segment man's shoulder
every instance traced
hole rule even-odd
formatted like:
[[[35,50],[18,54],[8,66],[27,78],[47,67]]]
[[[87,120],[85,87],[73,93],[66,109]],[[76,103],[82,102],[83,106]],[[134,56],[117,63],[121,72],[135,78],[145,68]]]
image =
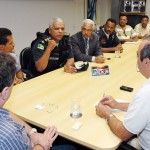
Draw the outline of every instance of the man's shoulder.
[[[133,29],[130,25],[126,25],[126,29]]]
[[[46,33],[37,32],[37,36],[35,40],[33,40],[31,44],[31,48],[36,48],[34,47],[44,50],[44,48],[48,41],[50,37],[45,34]]]
[[[78,32],[74,34],[70,37],[73,38],[78,38],[82,36],[82,33],[80,32]]]
[[[93,32],[91,35],[90,39],[95,40],[99,38],[99,35],[97,33]]]
[[[118,23],[115,28],[116,29],[122,29],[120,25]]]
[[[106,37],[104,30],[105,29],[101,29],[96,32],[98,36],[100,39]]]
[[[9,111],[3,108],[0,108],[0,117],[2,117],[2,115],[9,115]]]
[[[149,24],[148,22],[147,27],[150,28],[150,23]]]
[[[111,35],[116,36],[117,36],[117,34],[115,30],[113,31],[112,31]]]
[[[143,27],[142,26],[141,23],[139,23],[135,25],[134,29],[138,29]]]
[[[104,34],[104,30],[103,29],[99,29],[101,30],[96,31],[96,34],[100,35]]]
[[[83,40],[82,33],[80,32],[78,32],[74,34],[70,37],[71,41],[81,42]]]

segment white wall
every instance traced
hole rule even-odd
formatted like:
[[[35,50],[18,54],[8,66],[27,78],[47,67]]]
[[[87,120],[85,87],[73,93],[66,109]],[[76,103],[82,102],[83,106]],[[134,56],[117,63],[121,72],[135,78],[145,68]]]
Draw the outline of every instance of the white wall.
[[[146,3],[146,15],[148,15],[150,19],[150,9],[149,10],[150,6],[150,0],[147,0]]]
[[[65,22],[66,26],[66,32],[70,33],[71,35],[75,33],[80,30],[83,19],[87,17],[86,10],[87,12],[86,6],[87,0],[0,0],[0,27],[6,27],[12,30],[14,38],[16,45],[15,49],[18,56],[20,52],[24,47],[29,46],[32,40],[35,39],[36,32],[40,31],[42,32],[48,27],[50,19],[56,16],[63,18]],[[97,18],[96,23],[99,25],[103,25],[110,16],[111,18],[111,1],[113,0],[97,0]],[[150,18],[150,1],[148,0],[146,2],[146,13]]]
[[[100,2],[100,7],[99,5],[100,9],[100,17],[99,15],[100,19],[100,25],[101,25],[105,24],[107,19],[111,17],[111,1],[114,1],[112,0],[99,0]]]
[[[31,41],[37,36],[35,36],[38,31],[42,32],[48,27],[50,19],[56,16],[61,17],[65,21],[66,27],[66,31],[72,34],[80,30],[81,25],[82,21],[84,18],[84,0],[0,0],[0,27],[5,27],[9,28],[13,32],[13,36],[16,44],[15,49],[16,53],[19,55],[20,51],[25,47],[30,45]]]

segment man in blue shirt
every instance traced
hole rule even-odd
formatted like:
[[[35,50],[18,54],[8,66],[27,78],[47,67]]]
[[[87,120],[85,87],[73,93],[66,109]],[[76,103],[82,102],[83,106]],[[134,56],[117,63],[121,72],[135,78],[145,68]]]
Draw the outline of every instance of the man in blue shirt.
[[[73,146],[68,145],[64,145],[60,146],[52,147],[52,145],[58,134],[57,131],[56,127],[52,126],[51,127],[47,127],[43,134],[42,133],[38,133],[36,129],[31,127],[26,123],[15,115],[7,110],[3,108],[4,105],[7,101],[11,93],[16,72],[15,60],[9,54],[0,52],[0,150],[32,150],[32,149],[36,150],[40,150],[44,149],[45,150],[49,150],[51,147],[51,150],[75,150]]]
[[[119,40],[117,36],[115,31],[113,30],[115,30],[116,22],[114,19],[110,18],[106,21],[106,23],[103,28],[99,30],[96,32],[99,36],[99,40],[102,52],[113,52],[118,51],[122,52],[123,50],[123,49]]]

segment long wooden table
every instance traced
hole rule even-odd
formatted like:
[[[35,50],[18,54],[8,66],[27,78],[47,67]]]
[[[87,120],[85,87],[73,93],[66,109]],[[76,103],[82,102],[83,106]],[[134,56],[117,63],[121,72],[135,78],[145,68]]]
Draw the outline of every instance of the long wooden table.
[[[16,114],[26,121],[42,128],[45,128],[49,125],[55,125],[58,129],[59,135],[76,142],[86,146],[92,149],[103,150],[112,150],[117,148],[121,141],[118,137],[113,134],[110,129],[105,120],[101,118],[96,115],[94,106],[99,99],[103,96],[103,92],[106,95],[113,95],[114,98],[121,99],[125,101],[131,101],[133,96],[137,91],[142,84],[144,83],[145,79],[136,69],[137,60],[136,59],[136,52],[138,48],[138,44],[123,44],[124,50],[125,51],[121,54],[121,58],[115,58],[113,53],[109,54],[105,54],[106,57],[111,59],[102,64],[91,63],[87,71],[74,74],[71,74],[63,72],[63,69],[59,69],[41,76],[25,82],[21,84],[14,86],[11,97],[5,105],[5,108],[9,109]],[[71,99],[77,97],[80,101],[81,106],[81,110],[83,115],[81,118],[75,119],[70,117],[70,104]],[[102,66],[104,65],[109,65],[110,71],[110,75],[102,76],[91,76],[91,66]],[[135,88],[133,92],[128,92],[120,90],[119,88],[122,84],[128,86]],[[77,130],[72,129],[72,127],[76,122],[79,122],[83,125]],[[114,115],[122,120],[124,115],[125,114],[116,112]],[[40,110],[36,109],[35,106],[39,104],[46,108]]]

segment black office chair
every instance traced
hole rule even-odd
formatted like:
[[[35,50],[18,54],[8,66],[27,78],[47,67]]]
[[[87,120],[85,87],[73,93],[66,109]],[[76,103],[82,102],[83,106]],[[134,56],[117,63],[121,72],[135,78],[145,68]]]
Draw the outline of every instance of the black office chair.
[[[137,150],[137,149],[133,147],[126,142],[122,142],[118,148],[115,150]]]
[[[31,49],[30,47],[27,47],[23,49],[20,54],[20,58],[21,70],[26,74],[27,80],[33,78],[34,76],[33,71],[34,67],[34,63]]]

